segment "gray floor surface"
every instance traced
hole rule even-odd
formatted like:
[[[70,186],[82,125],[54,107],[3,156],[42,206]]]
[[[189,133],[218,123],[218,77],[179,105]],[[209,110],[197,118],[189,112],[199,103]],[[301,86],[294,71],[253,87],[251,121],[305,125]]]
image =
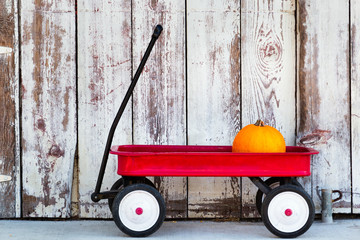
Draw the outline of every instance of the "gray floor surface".
[[[43,239],[49,240],[62,239],[82,239],[86,240],[97,239],[134,239],[123,234],[116,226],[113,221],[80,221],[76,220],[62,221],[39,221],[17,220],[0,220],[0,239],[14,239],[29,240],[34,239],[38,240]],[[158,231],[145,239],[166,239],[181,240],[202,239],[206,240],[219,239],[272,239],[277,238],[266,229],[262,222],[225,222],[203,221],[166,221]],[[336,220],[331,224],[325,224],[320,221],[315,221],[311,228],[303,235],[296,239],[331,239],[360,240],[360,219],[355,220]]]

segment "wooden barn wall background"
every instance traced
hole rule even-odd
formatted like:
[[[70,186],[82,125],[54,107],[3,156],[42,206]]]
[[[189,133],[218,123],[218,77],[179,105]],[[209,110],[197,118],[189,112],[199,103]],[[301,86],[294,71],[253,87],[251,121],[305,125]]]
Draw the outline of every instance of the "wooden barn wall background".
[[[312,161],[312,176],[303,179],[303,183],[313,198],[318,214],[320,210],[319,189],[327,187],[342,190],[344,198],[335,204],[335,213],[359,214],[360,208],[360,2],[355,0],[195,0],[115,0],[109,1],[82,0],[0,0],[0,174],[13,177],[10,182],[0,182],[0,218],[28,217],[51,218],[111,218],[106,200],[96,204],[91,202],[90,195],[94,188],[109,127],[147,45],[154,27],[158,23],[163,24],[164,30],[151,55],[124,116],[119,125],[114,142],[118,144],[181,144],[230,145],[239,128],[261,118],[282,132],[288,145],[303,145],[313,147],[321,152]],[[166,178],[158,177],[153,180],[166,199],[169,218],[247,218],[258,217],[254,201],[255,187],[245,178]],[[110,187],[116,179],[116,158],[111,156],[104,183],[104,189]]]

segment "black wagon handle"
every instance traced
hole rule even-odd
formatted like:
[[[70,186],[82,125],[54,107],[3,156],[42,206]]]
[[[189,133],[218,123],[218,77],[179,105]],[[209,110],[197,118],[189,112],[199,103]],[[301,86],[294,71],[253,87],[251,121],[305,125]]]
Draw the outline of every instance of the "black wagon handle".
[[[152,38],[156,38],[157,39],[160,35],[163,29],[163,28],[161,25],[157,25],[154,30],[152,37]]]
[[[136,84],[139,78],[144,67],[152,49],[156,41],[159,37],[163,29],[161,25],[157,25],[154,30],[153,35],[152,33],[152,38],[145,52],[143,57],[133,78],[124,98],[120,107],[113,122],[109,132],[106,144],[98,177],[94,193],[92,193],[91,198],[93,202],[97,202],[102,199],[100,191],[103,180],[106,167],[109,154],[111,148],[112,142],[116,128],[119,122],[128,102],[132,94]]]

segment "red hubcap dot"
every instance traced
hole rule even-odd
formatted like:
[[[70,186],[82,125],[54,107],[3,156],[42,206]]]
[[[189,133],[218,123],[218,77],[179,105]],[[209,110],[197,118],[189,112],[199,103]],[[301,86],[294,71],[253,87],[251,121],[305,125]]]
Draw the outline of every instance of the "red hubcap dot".
[[[143,213],[143,209],[139,207],[135,210],[135,211],[137,215],[141,215]]]
[[[285,212],[286,217],[287,216],[291,216],[292,214],[292,210],[290,209],[286,209]]]

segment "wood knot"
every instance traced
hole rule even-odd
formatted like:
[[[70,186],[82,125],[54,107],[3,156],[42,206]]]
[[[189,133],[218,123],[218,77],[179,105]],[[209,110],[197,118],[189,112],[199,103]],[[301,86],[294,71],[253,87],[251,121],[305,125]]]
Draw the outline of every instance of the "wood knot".
[[[59,158],[64,156],[64,150],[61,149],[58,145],[54,144],[53,144],[49,150],[49,154],[48,152],[49,155],[54,157]]]
[[[317,129],[312,132],[303,136],[299,141],[299,145],[308,146],[310,146],[322,144],[326,144],[328,140],[332,137],[331,131],[327,130],[323,130]]]
[[[43,119],[38,119],[36,123],[36,128],[43,132],[47,131],[46,130],[46,127],[45,120]]]

